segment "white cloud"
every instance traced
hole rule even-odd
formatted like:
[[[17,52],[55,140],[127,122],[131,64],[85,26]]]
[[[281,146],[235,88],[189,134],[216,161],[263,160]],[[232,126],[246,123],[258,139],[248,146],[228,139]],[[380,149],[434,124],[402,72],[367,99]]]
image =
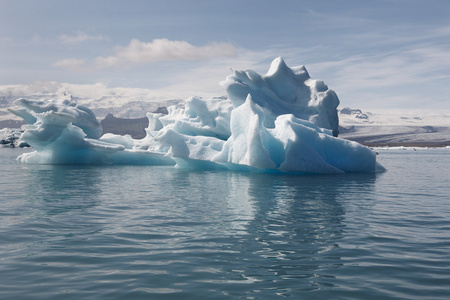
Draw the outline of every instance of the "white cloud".
[[[76,72],[87,71],[86,67],[85,62],[84,60],[73,58],[69,58],[71,59],[66,59],[60,60],[56,62],[52,65],[54,67],[66,69],[70,71]]]
[[[424,46],[406,50],[378,55],[361,55],[349,57],[342,60],[324,62],[310,65],[316,70],[323,72],[331,71],[336,75],[340,82],[345,83],[353,87],[366,88],[375,88],[391,86],[399,86],[407,84],[416,84],[443,78],[442,76],[449,78],[450,76],[445,72],[450,66],[450,58],[446,49],[424,45]]]
[[[450,75],[447,71],[450,67],[450,59],[448,49],[424,44],[410,48],[377,55],[369,55],[361,54],[345,58],[341,60],[327,61],[307,66],[308,70],[312,71],[313,75],[325,80],[338,94],[342,102],[352,106],[360,105],[355,103],[364,102],[363,105],[374,107],[378,106],[385,107],[395,106],[414,107],[425,106],[429,103],[438,106],[447,105],[449,99],[448,94],[444,92],[447,87],[446,82],[450,81]]]
[[[121,68],[150,63],[155,62],[179,60],[205,60],[220,57],[235,57],[237,54],[236,48],[230,43],[220,43],[216,42],[210,43],[204,46],[195,46],[185,41],[173,41],[166,39],[156,39],[150,42],[143,42],[133,38],[127,47],[117,46],[114,51],[114,55],[108,56],[100,56],[96,58],[94,62],[89,68],[83,60],[72,58],[58,61],[52,65],[70,70],[98,70],[112,67],[117,68]]]
[[[167,93],[170,91],[179,91],[182,99],[191,96],[199,96],[207,98],[226,95],[226,89],[219,83],[225,80],[228,75],[232,75],[234,70],[239,70],[252,69],[261,74],[265,74],[269,69],[271,61],[277,57],[278,53],[271,50],[255,51],[239,48],[239,57],[232,57],[195,64],[195,66],[184,71],[171,74],[171,79],[173,79],[173,83],[160,88],[161,93]]]
[[[173,41],[162,39],[145,42],[133,40],[127,45],[114,48],[113,55],[96,57],[92,62],[75,59],[67,59],[56,62],[53,66],[77,71],[98,70],[109,68],[121,68],[163,61],[197,60],[193,62],[184,64],[183,71],[176,70],[158,69],[162,65],[155,65],[152,70],[144,71],[150,74],[166,74],[163,76],[157,75],[158,83],[150,82],[153,88],[157,88],[161,92],[177,92],[181,95],[198,95],[202,96],[223,95],[226,91],[217,84],[229,74],[228,67],[235,69],[253,68],[259,73],[265,74],[272,59],[279,55],[283,56],[290,67],[305,64],[313,79],[322,79],[332,89],[336,91],[341,101],[340,105],[370,109],[374,108],[403,107],[407,108],[422,107],[444,107],[448,108],[450,89],[446,83],[450,80],[449,71],[450,67],[449,44],[444,40],[436,42],[428,38],[432,35],[446,36],[449,31],[447,26],[431,30],[423,30],[415,36],[406,36],[399,42],[400,33],[391,35],[385,32],[368,32],[367,36],[356,33],[346,33],[347,39],[367,46],[346,51],[339,49],[334,53],[329,44],[307,45],[303,48],[294,47],[290,44],[273,46],[257,50],[239,49],[228,43],[213,43],[203,46],[196,46],[184,41]],[[136,79],[135,68],[128,76],[123,75],[124,81]],[[371,52],[377,45],[381,48]]]
[[[89,41],[108,41],[109,39],[108,37],[101,35],[89,35],[83,32],[79,31],[74,35],[61,35],[57,38],[63,43],[66,44],[72,44],[84,42]]]
[[[211,43],[205,46],[197,47],[185,41],[173,41],[166,39],[156,39],[148,43],[133,39],[127,47],[117,47],[115,56],[114,57],[123,62],[135,64],[159,61],[178,60],[202,60],[215,57],[228,57],[236,55],[236,50],[230,43]]]
[[[449,37],[450,35],[450,26],[441,26],[443,27],[432,28],[434,29],[430,30],[430,35],[429,33],[428,37],[441,38]]]

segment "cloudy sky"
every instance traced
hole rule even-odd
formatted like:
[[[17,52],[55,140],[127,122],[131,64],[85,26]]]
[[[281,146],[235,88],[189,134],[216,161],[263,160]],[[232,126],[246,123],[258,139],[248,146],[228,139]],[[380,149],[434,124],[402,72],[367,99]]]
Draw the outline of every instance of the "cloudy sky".
[[[209,96],[226,94],[218,83],[231,73],[229,68],[238,69],[250,68],[262,74],[266,73],[272,60],[281,55],[289,66],[305,65],[312,78],[324,80],[326,84],[337,92],[343,106],[368,109],[406,108],[411,109],[450,109],[450,1],[446,0],[341,0],[308,1],[296,0],[259,1],[240,0],[178,1],[162,0],[141,1],[43,0],[0,0],[0,85],[25,84],[41,81],[52,81],[85,84],[103,83],[110,87],[148,88],[164,95],[178,95],[182,98],[192,95]]]

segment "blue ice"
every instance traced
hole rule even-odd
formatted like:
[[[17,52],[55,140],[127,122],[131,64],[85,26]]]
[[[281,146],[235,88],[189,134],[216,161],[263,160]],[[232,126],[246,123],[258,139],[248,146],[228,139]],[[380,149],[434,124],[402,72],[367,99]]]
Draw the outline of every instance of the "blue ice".
[[[127,135],[123,136],[111,134],[101,136],[102,128],[91,110],[69,99],[59,100],[37,101],[22,99],[16,100],[15,104],[21,107],[10,110],[28,122],[21,138],[34,148],[33,152],[23,154],[17,158],[20,162],[38,164],[122,164],[167,165],[196,169],[219,169],[304,174],[327,174],[353,172],[374,172],[384,169],[376,160],[376,154],[370,149],[358,143],[338,138],[338,121],[337,109],[339,102],[338,96],[321,81],[311,79],[304,66],[289,68],[281,57],[272,62],[269,71],[263,76],[252,70],[235,71],[221,83],[227,91],[228,98],[202,99],[194,96],[186,100],[184,107],[168,107],[168,115],[147,113],[149,124],[145,138],[136,140]]]

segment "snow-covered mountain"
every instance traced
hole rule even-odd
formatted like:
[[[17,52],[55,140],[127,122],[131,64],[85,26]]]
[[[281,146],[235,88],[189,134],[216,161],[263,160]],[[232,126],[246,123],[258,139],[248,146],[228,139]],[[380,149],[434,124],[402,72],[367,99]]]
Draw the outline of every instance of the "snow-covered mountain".
[[[444,111],[410,110],[407,109],[403,110],[378,110],[375,112],[370,112],[359,109],[345,107],[338,109],[340,126],[357,125],[381,125],[388,126],[386,125],[399,126],[450,126],[450,111]]]
[[[173,95],[162,95],[152,90],[135,88],[109,88],[103,84],[83,85],[53,82],[41,82],[27,85],[10,85],[0,86],[0,120],[17,119],[14,115],[8,112],[7,108],[11,107],[15,99],[24,98],[30,100],[65,99],[72,99],[83,105],[89,107],[96,115],[100,119],[104,118],[108,113],[112,113],[115,117],[130,118],[136,118],[145,117],[146,112],[151,112],[155,111],[160,107],[165,107],[178,104],[182,102],[182,98],[178,98]]]
[[[340,137],[357,141],[366,145],[375,146],[443,146],[450,145],[450,112],[442,111],[438,112],[434,111],[415,111],[411,110],[407,111],[393,110],[375,113],[365,112],[359,109],[344,108],[339,110],[340,132]]]

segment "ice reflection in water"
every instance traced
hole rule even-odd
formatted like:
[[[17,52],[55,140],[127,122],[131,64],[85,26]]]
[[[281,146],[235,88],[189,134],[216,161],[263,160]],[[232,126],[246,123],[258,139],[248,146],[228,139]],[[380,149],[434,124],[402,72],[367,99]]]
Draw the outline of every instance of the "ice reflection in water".
[[[241,252],[234,264],[235,269],[224,266],[229,277],[237,276],[249,283],[254,283],[250,292],[244,287],[242,293],[269,293],[276,289],[278,293],[286,295],[294,295],[298,292],[333,286],[333,277],[329,271],[342,265],[340,258],[333,250],[338,247],[345,226],[341,222],[345,216],[345,211],[338,199],[345,199],[348,191],[354,188],[363,188],[365,192],[372,192],[375,176],[354,177],[348,175],[346,179],[333,176],[296,177],[280,176],[258,175],[246,177],[248,185],[246,194],[250,198],[248,202],[253,204],[255,214],[252,221],[248,225],[246,230],[247,236],[239,236],[237,244]]]
[[[14,224],[8,229],[17,233],[15,245],[19,250],[5,259],[12,278],[20,278],[37,296],[48,298],[64,293],[69,299],[90,296],[112,299],[154,296],[163,299],[198,299],[212,296],[227,299],[231,296],[271,298],[275,295],[295,296],[304,291],[332,287],[334,283],[333,270],[343,265],[337,250],[343,234],[345,213],[342,202],[355,197],[351,192],[358,189],[372,194],[376,175],[312,176],[286,176],[219,171],[193,172],[161,167],[113,167],[27,166],[26,180],[30,182],[24,193],[24,200],[16,206],[23,222]],[[11,280],[7,283],[9,291],[17,289],[17,281]],[[22,274],[19,265],[26,266],[28,276]]]

